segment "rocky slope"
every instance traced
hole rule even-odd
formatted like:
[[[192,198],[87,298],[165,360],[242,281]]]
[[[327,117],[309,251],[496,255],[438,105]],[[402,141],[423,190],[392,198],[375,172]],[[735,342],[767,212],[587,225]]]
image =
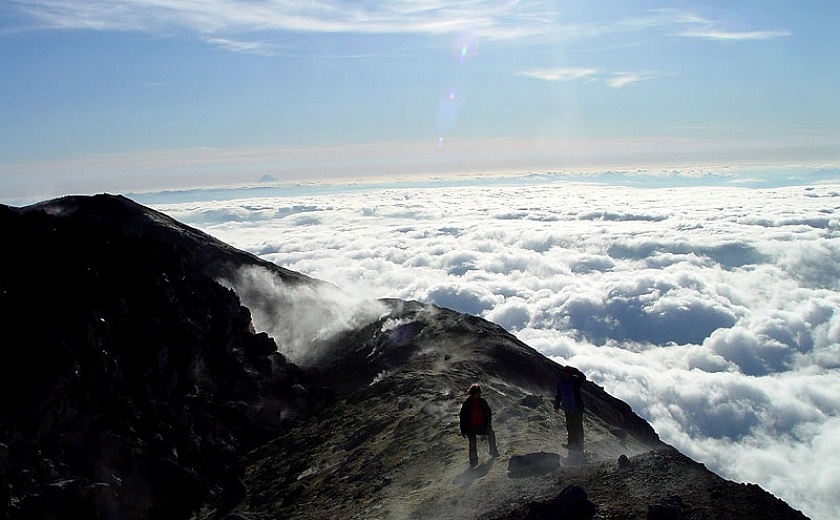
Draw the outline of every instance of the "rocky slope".
[[[559,518],[801,519],[805,517],[758,487],[723,480],[660,441],[653,429],[626,406],[589,381],[585,386],[587,460],[571,462],[562,446],[564,423],[549,402],[560,367],[497,326],[475,317],[414,302],[382,300],[347,319],[346,299],[324,299],[340,289],[260,260],[120,196],[65,197],[25,208],[0,207],[5,252],[0,267],[0,324],[5,332],[0,383],[0,518],[180,519],[463,518],[490,519]],[[479,381],[492,408],[501,455],[490,459],[480,443],[481,466],[468,468],[465,440],[458,435],[457,412],[470,383]]]

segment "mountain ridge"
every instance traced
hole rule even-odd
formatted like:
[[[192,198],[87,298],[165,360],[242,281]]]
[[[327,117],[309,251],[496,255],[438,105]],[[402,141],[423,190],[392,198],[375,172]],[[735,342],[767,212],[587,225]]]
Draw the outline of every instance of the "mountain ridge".
[[[552,518],[564,507],[557,499],[572,486],[578,504],[591,503],[591,518],[716,518],[806,518],[757,486],[727,482],[662,442],[652,428],[626,405],[590,381],[584,385],[588,461],[573,465],[562,448],[563,418],[551,409],[551,393],[561,367],[499,327],[480,318],[421,303],[384,299],[355,308],[354,298],[333,285],[271,264],[126,198],[105,194],[89,197],[65,197],[21,208],[0,207],[0,220],[9,253],[3,256],[0,301],[3,330],[17,330],[5,344],[0,421],[0,512],[9,518],[329,518]],[[456,412],[471,382],[480,382],[493,409],[501,454],[472,470],[466,466],[466,442],[458,436]],[[60,262],[47,253],[61,251]]]

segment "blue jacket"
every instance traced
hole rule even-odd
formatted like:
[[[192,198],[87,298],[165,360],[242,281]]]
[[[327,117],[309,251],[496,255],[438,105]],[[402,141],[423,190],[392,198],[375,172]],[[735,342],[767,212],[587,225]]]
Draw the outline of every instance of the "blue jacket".
[[[554,402],[554,406],[555,412],[562,407],[564,411],[574,411],[584,412],[584,402],[581,393],[581,388],[583,383],[586,379],[585,375],[577,369],[572,368],[572,376],[567,380],[563,380],[562,375],[558,382]]]

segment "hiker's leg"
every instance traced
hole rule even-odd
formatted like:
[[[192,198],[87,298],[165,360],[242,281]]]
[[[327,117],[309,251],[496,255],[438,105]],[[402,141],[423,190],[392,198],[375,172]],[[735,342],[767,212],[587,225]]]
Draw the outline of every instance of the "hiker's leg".
[[[478,462],[477,447],[477,440],[476,435],[472,434],[467,435],[469,446],[469,461],[471,466],[475,466]]]
[[[568,411],[564,411],[565,420],[566,420],[567,441],[566,446],[569,450],[573,450],[575,448],[577,439],[576,435],[577,433],[575,425],[575,412]]]
[[[496,444],[496,440],[495,433],[492,427],[487,427],[487,434],[489,446],[489,450],[491,457],[495,457],[499,455],[498,449]]]
[[[566,414],[568,435],[568,444],[569,450],[579,451],[583,451],[583,412],[567,412]]]

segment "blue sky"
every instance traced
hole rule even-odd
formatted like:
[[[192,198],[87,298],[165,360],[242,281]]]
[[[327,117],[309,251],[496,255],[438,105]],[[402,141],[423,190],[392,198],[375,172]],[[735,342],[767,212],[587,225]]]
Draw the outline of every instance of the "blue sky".
[[[503,1],[294,2],[281,0],[133,1],[8,0],[0,5],[0,167],[6,199],[107,191],[149,190],[254,181],[266,174],[282,181],[398,175],[667,165],[730,164],[835,164],[840,161],[840,72],[836,56],[840,55],[840,2],[747,1],[743,2]]]

